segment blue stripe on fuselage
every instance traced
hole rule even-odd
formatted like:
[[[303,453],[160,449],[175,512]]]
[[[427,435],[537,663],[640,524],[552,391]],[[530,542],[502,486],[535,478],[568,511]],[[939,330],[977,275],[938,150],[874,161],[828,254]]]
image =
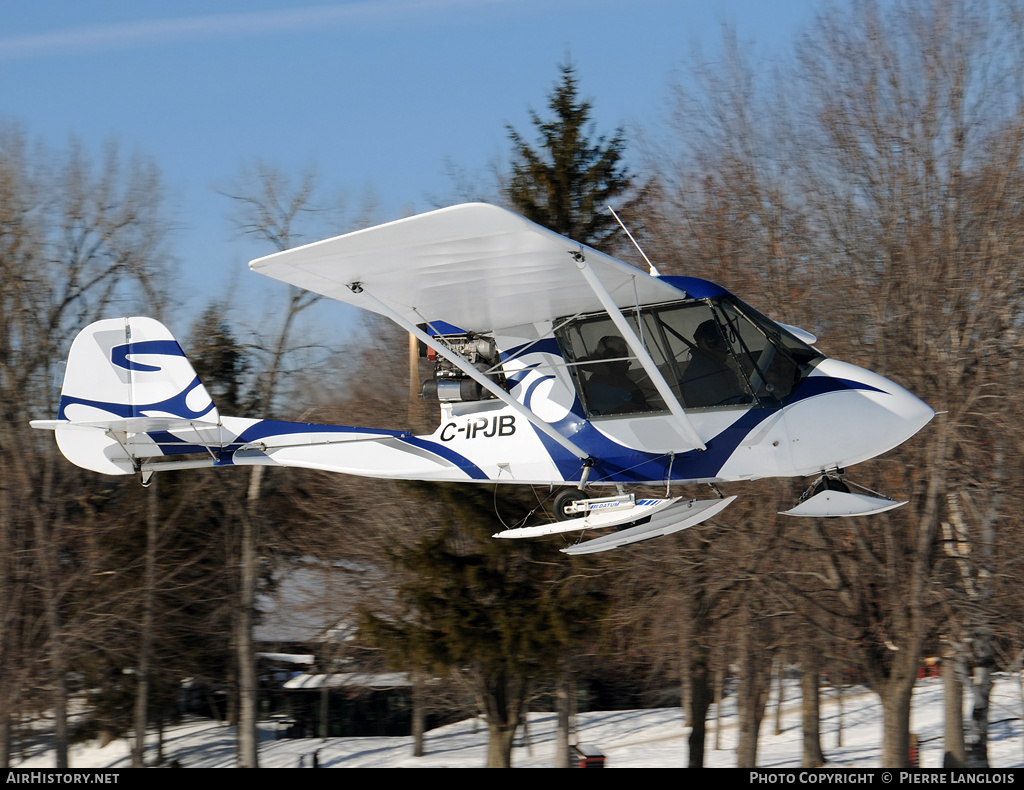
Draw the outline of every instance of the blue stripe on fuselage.
[[[462,470],[473,480],[488,480],[489,476],[485,472],[464,456],[446,447],[428,439],[412,436],[402,437],[402,441],[412,446],[424,449],[450,462]]]
[[[671,468],[672,480],[713,480],[746,436],[759,424],[778,412],[781,407],[767,408],[749,408],[723,431],[705,442],[707,448],[704,452],[694,449],[671,456],[666,453],[654,453],[627,448],[608,438],[589,421],[582,421],[576,413],[552,424],[557,430],[590,454],[596,474],[591,476],[591,482],[635,483],[665,481]],[[883,391],[870,385],[839,378],[820,376],[805,379],[787,405],[831,392],[850,390]],[[535,431],[564,479],[568,481],[578,478],[581,471],[581,461],[534,427]],[[528,408],[534,387],[530,386],[524,401]],[[573,407],[573,413],[579,409],[578,398]]]
[[[332,425],[291,422],[272,420],[261,420],[247,428],[233,440],[221,448],[215,450],[220,464],[231,464],[233,454],[245,445],[273,436],[284,436],[308,433],[354,433],[375,435],[384,438],[402,438],[411,436],[411,432]],[[202,445],[183,443],[182,439],[167,431],[152,431],[145,434],[153,441],[161,447],[161,451],[166,455],[208,452],[211,448]]]
[[[225,447],[216,450],[218,465],[232,465],[234,453],[246,445],[270,437],[315,433],[355,433],[375,435],[381,438],[395,438],[412,446],[429,451],[464,471],[471,480],[488,480],[488,475],[472,462],[460,454],[435,442],[414,436],[408,431],[398,431],[344,426],[263,420],[247,428]],[[163,431],[147,432],[148,437],[161,447],[161,451],[166,455],[171,455],[208,452],[208,448],[202,445],[185,443],[171,432]]]

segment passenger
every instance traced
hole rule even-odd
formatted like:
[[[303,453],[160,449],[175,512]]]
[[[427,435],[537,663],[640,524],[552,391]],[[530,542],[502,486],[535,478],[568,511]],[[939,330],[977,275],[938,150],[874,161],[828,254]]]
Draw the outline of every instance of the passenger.
[[[763,404],[778,404],[783,402],[794,390],[799,377],[800,370],[789,358],[777,353],[772,360],[765,374],[765,382],[762,388],[763,392],[759,390],[758,397]]]
[[[710,318],[699,325],[694,334],[695,347],[692,357],[683,374],[682,391],[685,407],[703,407],[750,401],[748,396],[740,386],[739,379],[730,364],[732,360],[728,350],[727,342],[715,320]]]
[[[602,338],[598,344],[595,356],[590,359],[597,364],[589,365],[585,368],[591,372],[586,384],[588,404],[590,412],[597,415],[618,414],[649,410],[644,394],[638,384],[628,376],[630,363],[627,344],[622,337],[609,335]]]

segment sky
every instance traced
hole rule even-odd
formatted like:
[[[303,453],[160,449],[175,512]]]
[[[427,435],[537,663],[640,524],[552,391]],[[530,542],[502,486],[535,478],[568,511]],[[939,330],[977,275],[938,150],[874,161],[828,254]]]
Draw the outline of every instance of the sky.
[[[493,163],[509,160],[508,123],[532,139],[529,110],[546,111],[545,101],[567,59],[576,65],[583,96],[592,100],[597,133],[610,134],[622,125],[631,140],[665,120],[670,82],[681,79],[699,51],[706,60],[716,57],[725,24],[734,27],[740,40],[772,56],[786,51],[823,5],[809,0],[772,3],[754,0],[357,0],[309,5],[281,0],[181,0],[176,3],[54,0],[43,3],[5,3],[0,6],[0,124],[16,124],[32,139],[58,152],[77,139],[96,157],[112,141],[126,154],[149,157],[162,170],[173,228],[170,249],[179,266],[178,299],[197,310],[226,290],[253,299],[247,261],[271,250],[239,237],[230,220],[229,192],[243,166],[261,160],[298,179],[306,171],[316,172],[324,207],[340,196],[347,201],[349,222],[362,202],[372,198],[374,220],[382,222],[451,202],[458,188],[451,169],[483,193],[493,186]],[[345,230],[343,224],[315,229],[306,241]]]

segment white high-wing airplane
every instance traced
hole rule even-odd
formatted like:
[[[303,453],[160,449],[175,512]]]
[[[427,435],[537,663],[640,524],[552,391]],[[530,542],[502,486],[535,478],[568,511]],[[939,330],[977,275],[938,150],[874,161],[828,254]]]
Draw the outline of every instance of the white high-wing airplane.
[[[822,355],[810,333],[773,322],[716,284],[696,278],[651,275],[491,205],[466,203],[256,259],[249,265],[254,271],[386,316],[420,340],[435,368],[423,391],[440,402],[441,425],[431,434],[221,416],[175,339],[161,323],[142,317],[102,320],[83,329],[71,347],[57,420],[32,422],[36,428],[52,429],[67,460],[89,470],[118,475],[186,468],[250,465],[294,466],[383,478],[567,486],[554,500],[554,523],[502,531],[496,538],[615,528],[615,532],[562,549],[575,554],[601,551],[684,529],[712,517],[736,498],[721,496],[714,484],[770,477],[816,476],[810,490],[788,514],[808,516],[866,515],[901,505],[845,480],[845,468],[884,453],[915,435],[935,415],[930,406],[882,376]],[[672,484],[710,483],[718,497],[701,501],[670,496]],[[665,499],[638,499],[624,489],[636,485],[666,485]]]

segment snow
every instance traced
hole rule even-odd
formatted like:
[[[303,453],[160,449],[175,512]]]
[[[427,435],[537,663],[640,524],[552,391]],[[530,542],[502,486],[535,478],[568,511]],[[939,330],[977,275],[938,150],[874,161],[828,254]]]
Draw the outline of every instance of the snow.
[[[320,767],[482,767],[486,761],[487,730],[483,722],[470,719],[427,732],[425,757],[412,757],[412,737],[388,737],[275,740],[273,730],[263,730],[259,764],[264,767],[311,767],[312,753],[318,751]],[[605,753],[608,767],[683,767],[687,761],[687,734],[681,710],[676,708],[585,713],[577,716],[577,742],[595,745]],[[843,701],[843,747],[836,747],[838,708],[833,696],[822,695],[822,746],[830,767],[880,767],[882,725],[878,697],[864,688],[847,689]],[[177,760],[184,767],[233,767],[235,760],[234,732],[231,727],[195,720],[166,730],[164,751],[167,762]],[[1020,694],[1015,677],[999,676],[993,689],[990,712],[989,756],[992,767],[1024,767],[1024,735],[1022,731]],[[801,764],[801,736],[797,688],[787,689],[781,734],[774,734],[774,709],[770,703],[762,725],[757,764],[766,768],[795,768]],[[919,680],[914,693],[911,731],[918,734],[922,768],[942,767],[943,696],[940,679]],[[551,767],[554,753],[554,713],[530,713],[528,735],[521,729],[512,755],[513,767]],[[129,766],[128,741],[123,739],[106,745],[86,744],[73,746],[70,761],[73,768],[116,768]],[[737,723],[731,698],[723,706],[722,749],[715,750],[714,708],[709,723],[705,764],[711,767],[735,767]],[[53,767],[53,753],[41,749],[23,762],[12,761],[12,768]]]

